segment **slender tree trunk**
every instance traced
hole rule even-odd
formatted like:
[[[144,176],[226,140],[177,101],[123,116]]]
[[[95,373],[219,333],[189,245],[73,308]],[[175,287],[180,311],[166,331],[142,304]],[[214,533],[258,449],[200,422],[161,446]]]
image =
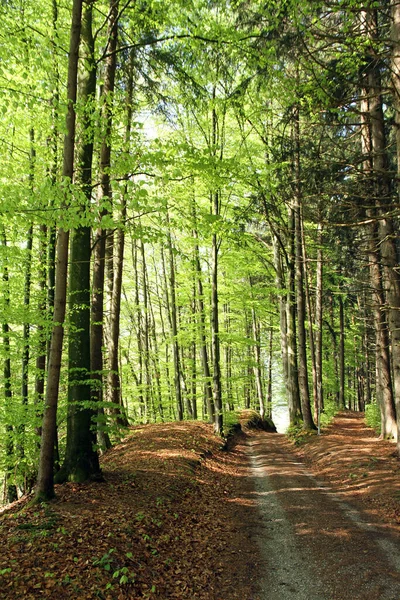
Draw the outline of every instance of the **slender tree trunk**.
[[[212,391],[211,378],[207,346],[206,331],[205,317],[204,296],[202,274],[200,259],[199,248],[197,241],[198,239],[198,234],[196,229],[194,229],[193,234],[195,241],[194,255],[195,257],[195,265],[197,284],[197,299],[199,319],[200,339],[200,348],[204,379],[204,388],[208,418],[210,423],[214,423],[215,417],[215,409]]]
[[[219,245],[215,232],[212,237],[212,297],[211,314],[212,336],[213,360],[213,400],[215,408],[215,412],[214,429],[217,434],[222,434],[223,428],[222,400],[221,385],[220,349],[219,326],[219,312],[218,289],[218,257]],[[214,214],[219,215],[219,202],[218,193],[213,193]]]
[[[103,400],[103,359],[104,331],[103,327],[104,315],[105,250],[106,246],[106,232],[100,225],[93,235],[93,264],[91,310],[91,328],[90,337],[91,359],[91,375],[93,383],[91,390],[91,399],[99,405]],[[110,176],[112,115],[116,64],[116,53],[118,33],[118,1],[111,0],[109,14],[107,55],[105,62],[104,82],[102,92],[102,108],[101,117],[104,128],[104,134],[100,152],[100,183],[98,201],[101,217],[107,216],[108,210],[103,204],[110,202],[111,196]],[[98,440],[101,448],[106,449],[111,447],[111,442],[106,428],[104,407],[102,405],[98,410]]]
[[[323,248],[322,244],[323,240],[322,227],[319,222],[317,233],[317,261],[316,284],[315,311],[315,335],[316,357],[317,386],[318,398],[318,407],[319,415],[324,410],[323,387],[322,381],[323,365]]]
[[[139,368],[138,373],[135,377],[135,379],[138,389],[139,408],[141,420],[147,421],[147,410],[148,408],[144,398],[143,389],[144,370],[143,369],[143,324],[142,326],[143,319],[140,301],[139,288],[140,290],[139,279],[138,254],[138,243],[136,239],[134,239],[132,247],[132,258],[134,271],[135,289],[135,313],[137,325],[137,331],[136,338],[137,342],[138,362]]]
[[[338,300],[339,306],[339,332],[340,330],[339,339],[339,402],[338,402],[340,411],[346,409],[345,383],[345,324],[343,295],[339,288]]]
[[[125,185],[121,206],[119,221],[121,225],[117,232],[115,239],[113,235],[107,235],[105,260],[107,266],[107,289],[109,301],[109,323],[107,340],[109,369],[108,380],[108,389],[109,399],[113,405],[113,411],[116,416],[117,423],[123,426],[128,426],[128,418],[123,404],[121,388],[121,379],[119,367],[119,348],[120,326],[121,300],[125,242],[125,227],[127,211],[127,201],[128,189]],[[129,64],[126,86],[127,91],[126,96],[125,152],[129,154],[130,146],[131,128],[133,109],[132,105],[133,93],[133,63],[134,57],[131,53]],[[117,17],[118,1],[111,4],[115,20]],[[116,28],[112,34],[117,36]],[[115,39],[113,43],[117,44]],[[128,180],[128,174],[125,179]]]
[[[156,386],[158,402],[158,411],[162,421],[164,421],[164,411],[162,394],[161,381],[160,354],[159,349],[159,345],[157,337],[156,324],[153,306],[149,298],[150,313],[151,319],[150,329],[153,351],[152,353],[153,357],[153,365],[156,382]]]
[[[304,225],[303,218],[301,214],[301,226],[302,250],[304,265],[304,285],[306,303],[308,316],[309,332],[309,339],[310,355],[312,370],[313,396],[314,422],[318,420],[318,401],[319,377],[320,375],[317,370],[316,352],[315,343],[315,334],[313,320],[313,314],[311,300],[310,287],[308,279],[308,266],[305,240]]]
[[[53,476],[54,460],[54,450],[56,438],[56,423],[62,349],[66,301],[68,254],[69,232],[60,228],[57,239],[55,289],[53,327],[50,347],[45,407],[42,428],[42,436],[38,478],[35,496],[36,501],[48,500],[54,496],[54,480]],[[74,165],[75,130],[75,106],[76,100],[78,59],[81,25],[82,0],[73,0],[69,54],[67,92],[68,104],[66,120],[66,134],[64,142],[63,175],[63,180],[72,181]]]
[[[271,418],[272,416],[272,376],[273,372],[272,368],[273,360],[273,328],[271,323],[270,327],[269,336],[268,360],[268,370],[267,393],[267,416]]]
[[[298,425],[302,422],[301,404],[298,373],[298,355],[296,331],[296,304],[295,281],[295,213],[293,207],[289,207],[289,245],[290,251],[289,255],[288,274],[289,281],[287,299],[287,343],[288,365],[288,388],[289,412],[290,424],[294,426]]]
[[[170,317],[172,340],[174,367],[174,375],[175,393],[177,410],[178,420],[183,420],[183,405],[181,387],[180,374],[181,370],[180,365],[180,356],[178,338],[177,310],[176,303],[176,286],[175,267],[174,254],[169,219],[169,215],[167,215],[168,227],[167,239],[169,256],[169,281],[170,291],[169,295],[170,301]]]
[[[145,249],[143,241],[141,241],[140,245],[142,264],[142,280],[143,302],[143,356],[145,380],[145,402],[146,406],[150,405],[153,399],[153,396],[151,387],[150,364],[150,337],[149,314],[149,298],[147,280]]]
[[[109,367],[108,384],[111,402],[113,406],[112,410],[116,417],[118,425],[128,426],[128,420],[122,400],[121,387],[121,382],[119,368],[119,348],[120,326],[121,299],[125,236],[124,228],[126,219],[126,196],[123,197],[120,218],[121,227],[117,231],[114,247],[113,283],[109,338],[108,342],[109,358]]]
[[[255,384],[259,407],[260,416],[263,420],[265,416],[265,396],[263,387],[262,376],[261,353],[261,348],[259,326],[257,320],[256,312],[254,306],[251,308],[252,326],[252,331],[254,359],[254,365],[253,370],[254,374]],[[250,288],[252,292],[253,283],[250,276],[249,283]]]
[[[310,400],[308,376],[306,332],[305,324],[306,318],[306,308],[304,286],[304,260],[302,238],[302,212],[301,208],[302,202],[301,175],[300,150],[300,116],[298,107],[296,107],[294,117],[294,164],[295,186],[294,210],[295,242],[295,270],[297,314],[298,364],[298,377],[303,425],[304,429],[309,430],[315,429],[314,423],[311,411]]]
[[[35,395],[36,414],[39,423],[43,417],[43,412],[42,407],[44,398],[46,361],[46,344],[47,338],[44,325],[38,324],[38,352],[36,360]],[[47,246],[47,237],[48,229],[46,225],[41,225],[39,232],[39,275],[38,282],[40,298],[38,308],[39,312],[44,322],[48,317],[46,302],[47,274],[46,262]],[[36,432],[39,437],[41,436],[41,426],[37,425]]]
[[[286,285],[284,279],[284,275],[281,251],[278,238],[274,235],[272,235],[273,248],[274,254],[274,263],[276,275],[276,287],[278,291],[280,326],[280,341],[284,382],[287,389],[288,387],[289,376],[288,353],[287,330],[287,294],[285,291]]]
[[[17,487],[13,477],[15,460],[14,449],[14,428],[10,420],[6,423],[5,448],[6,452],[5,495],[6,502],[10,503],[18,499]],[[12,410],[11,362],[10,349],[10,328],[7,321],[2,321],[2,330],[4,357],[3,364],[4,390],[4,403],[7,414],[11,414]],[[4,229],[1,236],[1,244],[4,250],[3,263],[3,281],[4,289],[3,293],[5,314],[8,313],[10,302],[9,276],[7,250],[7,241]]]
[[[32,268],[33,225],[30,225],[27,235],[26,255],[25,266],[24,301],[24,308],[26,313],[23,328],[23,345],[22,358],[21,381],[21,394],[23,405],[27,406],[28,402],[28,391],[30,351],[30,326],[28,316],[28,312],[30,307]],[[29,175],[31,191],[33,195],[34,181],[34,174],[36,153],[35,148],[35,136],[33,127],[30,131],[30,175]],[[23,440],[22,445],[23,448]]]

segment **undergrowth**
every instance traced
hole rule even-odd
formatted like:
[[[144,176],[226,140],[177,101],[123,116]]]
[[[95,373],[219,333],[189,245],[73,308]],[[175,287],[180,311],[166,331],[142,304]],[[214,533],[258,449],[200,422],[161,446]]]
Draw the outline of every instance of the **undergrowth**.
[[[300,423],[300,425],[293,425],[288,428],[286,435],[289,440],[293,442],[295,446],[301,446],[318,434],[316,430],[305,430]],[[338,411],[335,401],[327,400],[324,405],[324,409],[320,416],[320,428],[323,429],[329,425]]]
[[[381,418],[380,409],[377,403],[374,402],[365,406],[365,422],[368,426],[372,428],[379,434],[381,430]]]

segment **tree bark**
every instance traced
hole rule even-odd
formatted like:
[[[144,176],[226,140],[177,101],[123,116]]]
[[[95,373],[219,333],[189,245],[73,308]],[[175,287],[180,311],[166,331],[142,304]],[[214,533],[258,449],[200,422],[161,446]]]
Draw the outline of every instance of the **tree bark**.
[[[376,343],[377,395],[380,401],[382,420],[382,435],[397,437],[400,424],[400,340],[400,286],[393,262],[396,252],[394,247],[393,230],[389,219],[380,218],[389,200],[390,195],[387,152],[385,134],[385,128],[382,105],[382,92],[379,69],[372,46],[376,38],[378,25],[376,8],[361,11],[361,30],[372,45],[366,58],[367,64],[363,72],[361,110],[361,140],[364,159],[363,166],[367,199],[370,206],[367,210],[367,214],[371,219],[368,235],[368,247],[371,284],[373,290],[374,306],[373,310],[376,334]],[[390,358],[389,336],[387,322],[393,337],[392,342],[393,363],[397,365],[394,374],[399,377],[397,387],[393,387]],[[395,402],[398,406],[396,423]]]
[[[169,294],[170,302],[170,319],[172,339],[172,343],[174,366],[174,376],[175,394],[178,420],[183,420],[183,405],[181,389],[180,373],[181,369],[180,364],[180,358],[178,338],[177,310],[176,303],[176,286],[175,265],[169,217],[168,212],[167,214],[168,228],[167,237],[169,264],[169,284],[170,290]]]
[[[222,398],[221,385],[220,347],[219,330],[219,311],[218,288],[218,260],[219,244],[215,232],[212,236],[212,292],[211,315],[212,337],[213,359],[213,401],[215,409],[214,429],[217,434],[222,434],[223,428]],[[216,191],[213,195],[213,207],[214,215],[219,215],[219,196]]]
[[[295,213],[292,205],[289,209],[288,221],[289,225],[288,229],[289,241],[288,281],[287,305],[287,336],[288,374],[287,387],[289,406],[289,416],[291,426],[298,426],[302,421],[301,404],[298,373],[298,353],[296,331],[296,303],[295,280]]]
[[[300,116],[298,107],[296,107],[294,117],[294,166],[295,184],[294,199],[295,243],[295,270],[297,313],[298,365],[298,377],[300,397],[303,420],[303,427],[307,430],[311,430],[316,429],[311,412],[308,375],[306,332],[305,324],[306,316],[306,309],[304,287],[304,260],[302,238],[302,212],[301,208],[302,202],[301,175],[300,150]]]
[[[198,235],[196,227],[193,231],[193,236],[195,240],[194,253],[195,266],[197,285],[197,299],[199,320],[200,340],[200,346],[201,360],[203,369],[204,381],[204,388],[207,413],[208,419],[210,423],[214,423],[215,417],[215,409],[212,390],[211,380],[211,376],[207,345],[206,332],[205,315],[204,298],[203,283],[198,242]],[[195,206],[194,208],[194,219],[196,224]]]
[[[118,0],[111,0],[109,10],[108,35],[107,55],[105,62],[104,82],[102,92],[102,105],[101,118],[104,129],[104,133],[100,153],[100,184],[98,198],[101,219],[108,214],[108,204],[111,198],[110,170],[111,158],[111,143],[113,96],[115,84],[116,60],[116,53],[118,34]],[[92,380],[91,395],[92,401],[100,405],[103,400],[103,382],[104,306],[105,260],[106,236],[106,230],[102,228],[101,223],[94,233],[93,248],[93,267],[92,282],[90,343],[91,353],[91,376]],[[111,447],[111,442],[106,427],[104,406],[100,406],[98,410],[98,440],[101,448],[106,449]]]
[[[69,231],[60,228],[57,239],[56,262],[55,291],[53,321],[53,327],[50,347],[45,407],[42,428],[42,435],[38,479],[35,494],[35,501],[45,501],[54,497],[54,478],[53,474],[54,462],[54,449],[56,438],[56,422],[63,338],[64,330],[63,325],[65,317],[67,282]],[[81,26],[82,0],[73,0],[68,67],[67,97],[68,101],[66,120],[66,133],[64,141],[63,170],[63,183],[72,181],[74,165],[75,127],[76,116],[75,109],[77,90],[77,81],[78,59]]]
[[[6,502],[10,503],[18,499],[18,495],[16,482],[12,481],[13,477],[15,460],[14,451],[14,428],[11,422],[6,422],[5,431],[6,468],[5,471],[5,490]],[[7,414],[11,414],[12,409],[11,405],[12,401],[11,370],[10,341],[10,328],[7,321],[2,321],[2,330],[4,357],[3,362],[4,392],[4,403]],[[4,265],[2,278],[4,286],[4,296],[3,294],[5,309],[4,311],[6,315],[10,306],[10,299],[9,276],[7,250],[7,241],[4,229],[1,236],[1,244],[4,250],[4,254],[3,261]]]
[[[317,405],[319,416],[324,409],[323,386],[323,379],[322,375],[323,371],[323,244],[322,246],[323,239],[322,226],[319,222],[317,232],[317,261],[316,284],[315,311],[315,332],[317,387],[318,396],[317,399]]]

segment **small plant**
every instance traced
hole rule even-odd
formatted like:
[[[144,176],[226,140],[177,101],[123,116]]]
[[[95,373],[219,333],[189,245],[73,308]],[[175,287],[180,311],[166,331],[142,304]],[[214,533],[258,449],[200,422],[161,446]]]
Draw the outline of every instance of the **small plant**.
[[[135,577],[136,577],[135,573],[129,571],[128,567],[125,566],[113,572],[113,579],[119,579],[119,583],[122,585],[125,585],[129,583],[134,583],[135,581]]]
[[[293,442],[295,446],[300,446],[307,442],[308,440],[316,435],[316,431],[312,430],[304,430],[301,426],[297,425],[295,426],[290,426],[287,431],[286,434],[289,440]]]
[[[115,552],[115,548],[112,548],[107,552],[99,559],[95,558],[92,562],[93,566],[99,566],[103,568],[107,571],[111,571],[111,563],[112,563],[114,559],[111,555]]]

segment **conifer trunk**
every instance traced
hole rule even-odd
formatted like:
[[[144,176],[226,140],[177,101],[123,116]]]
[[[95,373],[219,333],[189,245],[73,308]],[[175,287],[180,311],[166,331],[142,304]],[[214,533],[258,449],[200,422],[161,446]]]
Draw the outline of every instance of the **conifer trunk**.
[[[376,357],[377,395],[380,400],[382,428],[382,435],[397,437],[400,421],[400,285],[394,266],[396,262],[396,250],[394,246],[393,231],[390,220],[381,217],[390,199],[388,164],[382,103],[382,92],[379,69],[374,53],[374,48],[367,49],[368,53],[366,57],[367,65],[363,72],[361,110],[361,140],[364,159],[363,165],[368,208],[367,213],[371,220],[368,235],[368,245],[371,286],[373,290],[374,314],[376,337]],[[378,25],[376,9],[370,8],[361,12],[361,30],[372,45],[376,38]],[[388,323],[392,337],[392,350],[395,382],[393,387],[390,356]],[[397,450],[400,451],[400,439]],[[397,423],[395,406],[397,406]]]

